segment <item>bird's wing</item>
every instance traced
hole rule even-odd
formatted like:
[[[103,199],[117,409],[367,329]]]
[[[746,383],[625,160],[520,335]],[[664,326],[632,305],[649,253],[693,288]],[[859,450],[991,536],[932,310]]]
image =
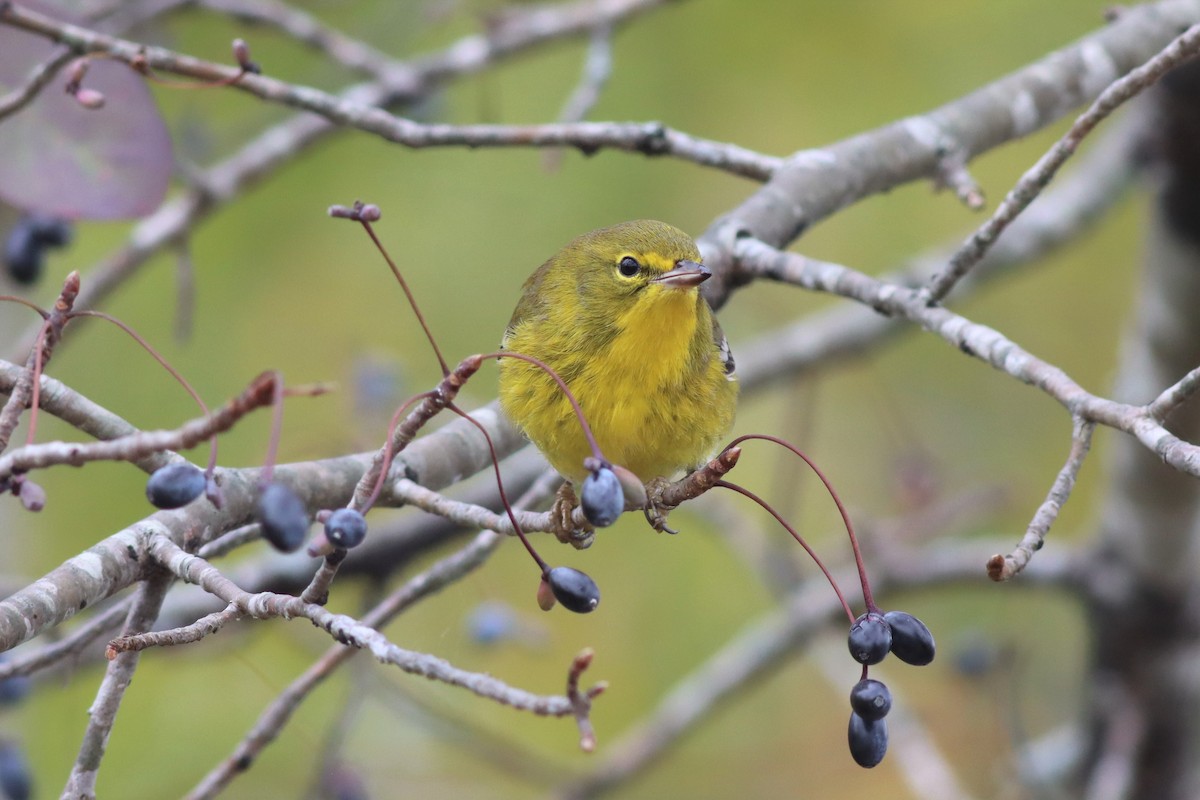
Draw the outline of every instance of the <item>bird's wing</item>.
[[[711,313],[713,342],[717,345],[720,359],[723,363],[724,373],[727,380],[736,380],[736,363],[727,339],[715,315]]]

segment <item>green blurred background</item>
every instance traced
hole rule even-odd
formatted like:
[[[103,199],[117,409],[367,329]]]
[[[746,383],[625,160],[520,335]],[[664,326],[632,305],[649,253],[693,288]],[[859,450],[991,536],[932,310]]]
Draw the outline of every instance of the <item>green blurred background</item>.
[[[397,377],[397,398],[435,384],[438,367],[384,265],[354,226],[326,220],[326,206],[362,198],[384,208],[379,232],[401,265],[449,359],[495,348],[525,276],[573,235],[640,216],[664,219],[697,234],[756,187],[747,181],[677,161],[604,151],[588,159],[570,151],[552,172],[536,150],[410,150],[350,130],[320,146],[216,214],[190,241],[197,286],[194,333],[185,344],[174,340],[174,259],[158,256],[106,307],[149,337],[213,404],[235,393],[261,369],[279,368],[290,382],[337,381],[341,393],[288,403],[281,458],[302,461],[370,447],[383,435],[376,419],[355,419],[355,375],[365,362]],[[373,692],[348,740],[347,757],[376,797],[513,798],[544,795],[562,774],[587,768],[681,677],[774,603],[771,591],[740,549],[737,534],[786,537],[747,507],[746,531],[719,531],[699,512],[678,511],[679,537],[657,536],[632,514],[581,553],[540,546],[599,581],[605,600],[595,615],[542,614],[532,602],[536,579],[525,555],[511,542],[481,571],[405,615],[387,631],[392,640],[543,694],[561,693],[565,666],[584,645],[598,651],[590,676],[612,684],[595,708],[599,755],[581,755],[571,721],[538,719],[365,661],[322,688],[227,797],[304,797],[351,682]],[[690,133],[779,155],[828,143],[950,101],[1100,26],[1104,4],[1095,0],[927,3],[706,1],[671,4],[619,30],[613,75],[591,119],[659,120]],[[815,378],[743,400],[736,429],[791,436],[824,468],[861,519],[887,518],[903,510],[897,469],[917,458],[945,498],[991,486],[1009,491],[1003,508],[956,532],[1018,538],[1068,452],[1070,419],[1054,402],[926,335],[911,335]],[[1071,719],[1086,642],[1075,606],[1061,597],[986,581],[983,547],[978,582],[952,591],[883,598],[924,618],[939,639],[940,659],[924,671],[882,665],[898,706],[919,716],[974,795],[998,798],[1017,744]],[[265,705],[329,643],[310,624],[244,623],[196,646],[146,653],[113,734],[99,784],[101,797],[177,797],[233,749]],[[737,697],[644,775],[615,793],[620,797],[905,797],[893,756],[872,772],[858,769],[845,751],[846,695],[858,674],[848,657],[835,685],[808,655]],[[1080,243],[954,307],[1060,366],[1091,391],[1106,391],[1135,275],[1144,198],[1131,197]],[[98,465],[43,475],[50,502],[40,515],[5,516],[9,575],[39,576],[89,544],[145,515],[144,476],[128,466]],[[812,229],[798,245],[804,253],[877,273],[932,245],[958,239],[981,219],[924,182],[861,203]],[[185,397],[113,328],[80,324],[52,361],[51,374],[144,428],[170,427],[195,414]],[[426,118],[457,122],[539,122],[553,119],[578,78],[585,42],[555,43],[451,87],[419,109]],[[24,740],[43,796],[54,796],[69,771],[101,673],[91,664],[41,686],[34,700],[0,717],[0,731]],[[399,57],[429,52],[479,29],[479,3],[435,15],[427,2],[311,3],[307,10]],[[268,75],[335,90],[346,73],[269,31],[190,11],[148,34],[180,51],[224,61],[232,36],[245,36]],[[286,112],[233,91],[183,92],[154,88],[184,158],[207,164]],[[848,551],[834,512],[811,475],[760,445],[746,453],[739,480],[780,501],[821,552],[836,562]],[[740,291],[721,314],[732,345],[837,301],[763,284]],[[86,223],[33,295],[48,303],[67,270],[85,267],[123,241],[128,225]],[[994,202],[1055,138],[1052,130],[982,158],[972,172]],[[485,647],[472,640],[466,619],[484,601],[506,602],[536,635]],[[503,769],[480,757],[471,740],[410,704],[412,698],[531,751]],[[1049,547],[1089,529],[1103,475],[1095,459],[1054,530]],[[223,437],[223,464],[254,464],[265,452],[265,414]],[[982,645],[1005,656],[982,677],[955,670],[956,656]],[[464,392],[468,408],[494,396],[494,369],[485,369]],[[349,583],[333,590],[334,609],[357,612],[361,593]],[[816,570],[786,541],[780,551],[807,577]],[[821,644],[842,655],[844,627],[833,626]],[[6,331],[21,308],[0,305]],[[48,421],[42,438],[71,435]]]

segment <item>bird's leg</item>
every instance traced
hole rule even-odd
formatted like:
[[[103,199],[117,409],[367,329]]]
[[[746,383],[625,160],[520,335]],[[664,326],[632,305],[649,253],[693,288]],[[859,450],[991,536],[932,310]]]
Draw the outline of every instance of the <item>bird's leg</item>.
[[[577,549],[585,549],[591,546],[596,531],[586,520],[580,527],[574,523],[574,511],[580,504],[570,481],[564,481],[557,491],[551,509],[552,531],[559,541],[570,544]]]
[[[647,521],[655,531],[675,534],[679,532],[667,525],[667,516],[677,506],[666,503],[663,499],[663,492],[672,482],[666,478],[662,477],[657,477],[645,483],[647,500],[644,512]]]

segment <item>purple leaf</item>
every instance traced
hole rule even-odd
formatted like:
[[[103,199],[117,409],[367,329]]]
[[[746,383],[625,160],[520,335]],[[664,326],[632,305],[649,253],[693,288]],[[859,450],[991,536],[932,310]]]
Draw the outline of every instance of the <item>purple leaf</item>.
[[[65,69],[26,107],[0,121],[0,198],[22,209],[69,219],[116,219],[142,217],[156,209],[165,195],[173,165],[169,133],[143,78],[125,64],[99,58],[91,62],[82,86],[105,97],[104,107],[89,110],[64,91]],[[60,52],[59,46],[33,34],[0,25],[0,89],[3,93],[24,85],[32,69]],[[28,1],[22,5],[49,16],[74,22],[72,15],[42,1]]]

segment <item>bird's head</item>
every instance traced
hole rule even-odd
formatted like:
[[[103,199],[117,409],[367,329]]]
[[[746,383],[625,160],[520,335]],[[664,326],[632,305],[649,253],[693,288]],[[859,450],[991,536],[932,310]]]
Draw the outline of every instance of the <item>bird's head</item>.
[[[686,233],[666,223],[649,220],[638,220],[600,229],[577,238],[560,253],[560,259],[571,268],[581,298],[590,303],[636,298],[639,303],[654,303],[683,289],[689,294],[712,274],[700,262],[700,253],[694,241]]]

